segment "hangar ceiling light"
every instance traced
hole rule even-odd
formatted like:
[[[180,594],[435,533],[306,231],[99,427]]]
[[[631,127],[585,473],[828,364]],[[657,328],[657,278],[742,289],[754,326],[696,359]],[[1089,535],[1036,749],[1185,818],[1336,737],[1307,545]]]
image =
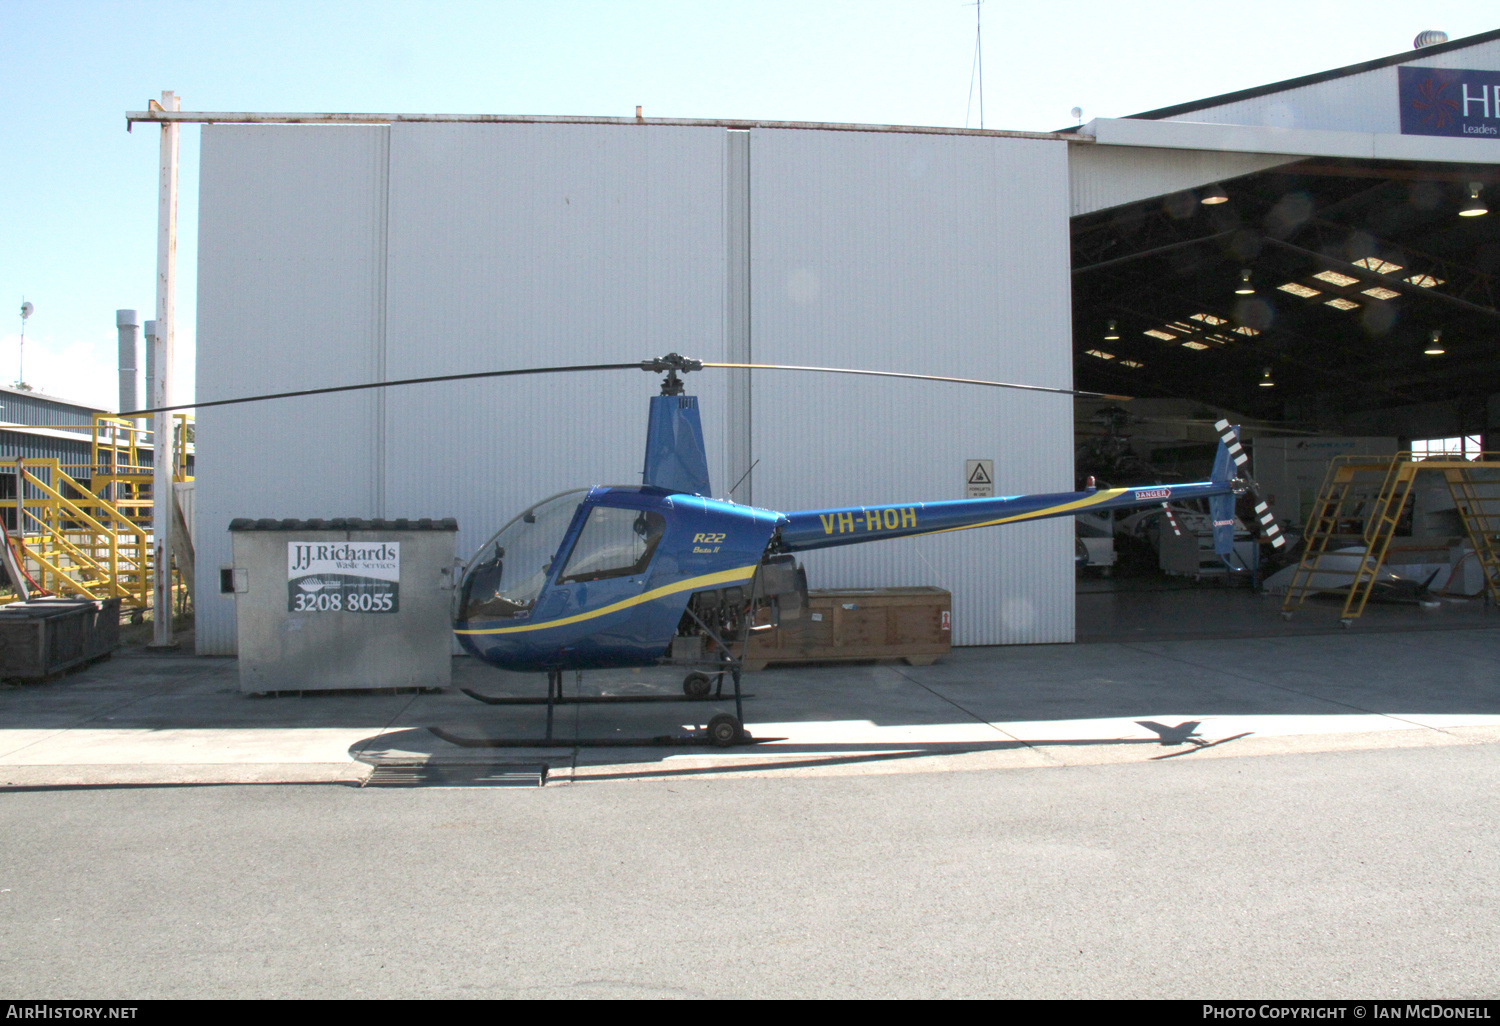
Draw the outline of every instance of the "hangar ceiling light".
[[[1310,299],[1320,295],[1320,291],[1295,282],[1289,282],[1277,287],[1281,290],[1303,298]]]
[[[1336,298],[1326,301],[1326,305],[1345,311],[1357,309],[1359,304],[1343,298]]]
[[[1359,280],[1354,277],[1330,270],[1326,270],[1313,275],[1314,278],[1342,287],[1346,287],[1357,284]]]
[[[1377,286],[1363,290],[1362,294],[1381,300],[1390,300],[1399,296],[1398,292],[1382,287]]]
[[[1251,282],[1251,273],[1250,269],[1246,268],[1241,270],[1240,275],[1240,280],[1236,287],[1235,292],[1238,295],[1252,295],[1256,292]]]
[[[1189,340],[1182,343],[1184,347],[1194,350],[1205,350],[1211,347],[1201,342]]]
[[[1111,319],[1107,323],[1107,330],[1103,337],[1104,341],[1118,341],[1120,337],[1117,327],[1117,322]]]
[[[1445,353],[1441,340],[1442,333],[1441,329],[1435,328],[1430,331],[1427,345],[1424,351],[1424,355],[1441,355]]]
[[[1481,183],[1471,182],[1469,186],[1469,197],[1459,211],[1460,216],[1471,217],[1484,215],[1488,213],[1488,208],[1484,201],[1480,199]],[[1205,198],[1204,202],[1209,202]]]
[[[1177,336],[1158,329],[1149,329],[1143,332],[1145,335],[1166,341],[1173,342],[1177,341]]]
[[[1223,189],[1219,184],[1215,183],[1206,189],[1201,199],[1201,203],[1205,205],[1215,205],[1227,202],[1229,198]]]

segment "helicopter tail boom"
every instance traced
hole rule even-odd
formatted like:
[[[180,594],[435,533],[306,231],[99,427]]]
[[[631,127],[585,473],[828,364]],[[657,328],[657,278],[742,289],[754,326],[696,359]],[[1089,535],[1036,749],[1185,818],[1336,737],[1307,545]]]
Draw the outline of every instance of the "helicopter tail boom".
[[[1247,487],[1237,473],[1248,462],[1235,430],[1225,422],[1209,480],[1183,484],[1165,484],[937,502],[839,508],[790,512],[780,530],[780,546],[783,551],[800,551],[895,538],[935,534],[1116,509],[1127,509],[1207,498],[1213,518],[1216,550],[1225,557],[1233,551],[1235,496]]]
[[[792,552],[888,539],[952,532],[1103,510],[1140,508],[1169,501],[1227,496],[1232,500],[1232,485],[1228,482],[1205,481],[1186,484],[1160,485],[935,502],[798,511],[785,514],[787,521],[780,527],[780,549]]]

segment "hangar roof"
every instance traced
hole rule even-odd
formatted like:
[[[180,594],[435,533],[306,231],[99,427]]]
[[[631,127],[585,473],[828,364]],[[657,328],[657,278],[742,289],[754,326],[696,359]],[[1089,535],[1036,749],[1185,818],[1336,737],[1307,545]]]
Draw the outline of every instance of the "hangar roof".
[[[1479,74],[1487,84],[1500,69],[1499,29],[1370,61],[1084,126],[1099,145],[1071,151],[1075,376],[1080,388],[1190,398],[1305,427],[1338,430],[1359,419],[1429,406],[1469,431],[1500,423],[1488,410],[1500,379],[1500,138],[1403,134],[1400,66]],[[1494,213],[1460,217],[1477,198]],[[1500,121],[1500,111],[1485,110],[1485,126]]]
[[[1443,43],[1426,46],[1386,57],[1193,101],[1186,102],[1131,115],[1130,118],[1155,120],[1170,118],[1314,85],[1435,56],[1500,40],[1500,28]]]

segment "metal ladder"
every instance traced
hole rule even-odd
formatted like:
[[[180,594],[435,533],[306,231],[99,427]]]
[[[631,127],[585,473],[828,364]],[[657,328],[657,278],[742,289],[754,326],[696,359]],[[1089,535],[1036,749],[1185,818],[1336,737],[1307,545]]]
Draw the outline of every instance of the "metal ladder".
[[[1335,542],[1362,542],[1369,555],[1369,528],[1379,507],[1389,505],[1390,492],[1388,482],[1395,461],[1388,457],[1347,456],[1336,458],[1329,467],[1305,527],[1302,555],[1283,602],[1282,613],[1285,618],[1310,595],[1325,588],[1312,586],[1315,577],[1343,577],[1353,584],[1358,572],[1326,565],[1325,560]]]
[[[1445,467],[1443,474],[1485,578],[1485,586],[1491,600],[1500,605],[1500,480],[1474,480],[1471,466]]]
[[[1378,579],[1379,568],[1383,565],[1417,473],[1418,464],[1411,461],[1408,454],[1401,454],[1391,461],[1377,497],[1372,514],[1365,522],[1364,535],[1366,550],[1357,567],[1340,618],[1345,625],[1361,615]]]
[[[1476,481],[1472,471],[1484,468],[1500,470],[1500,455],[1484,452],[1475,460],[1413,460],[1410,451],[1386,458],[1359,456],[1340,457],[1331,464],[1306,527],[1303,553],[1283,602],[1282,611],[1286,619],[1312,593],[1327,589],[1311,587],[1315,575],[1348,578],[1350,587],[1339,620],[1346,628],[1363,612],[1377,582],[1417,475],[1425,470],[1443,473],[1472,546],[1485,574],[1486,586],[1493,600],[1500,604],[1500,481]],[[1337,538],[1362,540],[1364,549],[1354,570],[1324,566],[1330,542]],[[1360,523],[1360,533],[1339,530],[1341,525]]]

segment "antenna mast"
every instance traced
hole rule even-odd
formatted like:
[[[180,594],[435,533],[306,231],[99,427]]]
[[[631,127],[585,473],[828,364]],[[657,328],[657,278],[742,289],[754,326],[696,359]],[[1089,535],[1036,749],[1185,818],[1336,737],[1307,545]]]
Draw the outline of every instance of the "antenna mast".
[[[966,111],[965,128],[969,126],[969,112],[972,110],[976,78],[978,83],[979,105],[979,126],[982,131],[984,127],[983,100],[982,43],[982,7],[984,0],[976,0],[968,5],[976,8],[976,37],[974,59],[971,65],[971,81],[969,101]]]
[[[21,326],[18,359],[18,376],[17,387],[22,390],[29,390],[24,380],[24,339],[27,320],[34,310],[34,305],[26,301],[23,295],[23,301],[20,309],[21,317]]]

